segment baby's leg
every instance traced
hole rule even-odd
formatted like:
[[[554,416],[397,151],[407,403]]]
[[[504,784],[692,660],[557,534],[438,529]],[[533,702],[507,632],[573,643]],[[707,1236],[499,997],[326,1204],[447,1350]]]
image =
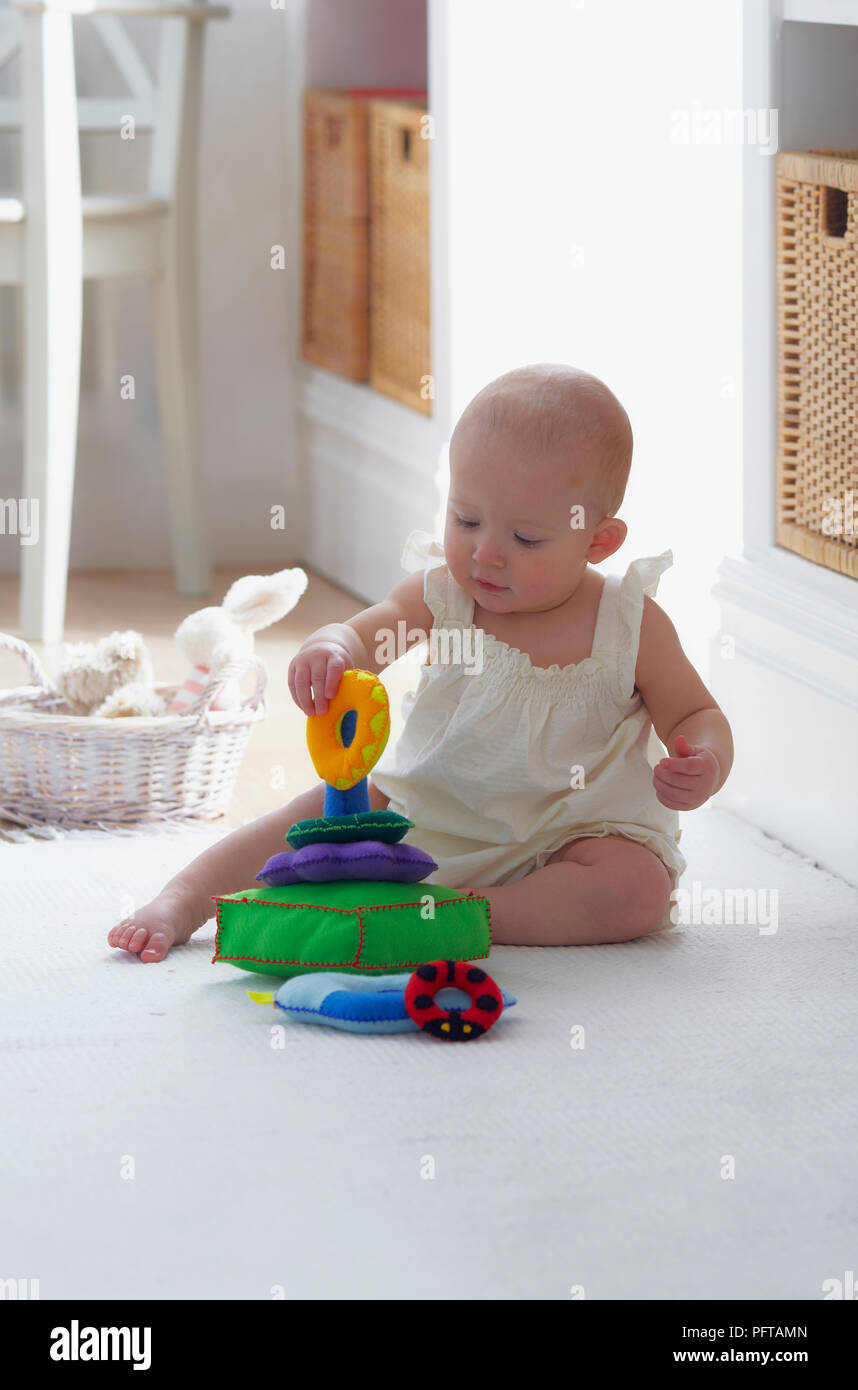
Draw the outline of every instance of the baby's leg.
[[[139,954],[142,961],[151,963],[163,960],[172,946],[183,943],[215,913],[212,895],[224,895],[255,885],[255,876],[271,856],[287,848],[285,835],[295,821],[317,817],[323,815],[325,784],[320,783],[287,805],[235,830],[221,841],[201,854],[169,882],[151,902],[113,928],[108,935],[109,945]],[[372,810],[386,809],[389,799],[368,779],[369,800]]]
[[[567,844],[550,857],[543,867],[510,884],[473,890],[490,899],[493,943],[539,946],[625,942],[658,929],[670,904],[671,878],[663,862],[650,849],[618,834],[604,837],[586,837]]]

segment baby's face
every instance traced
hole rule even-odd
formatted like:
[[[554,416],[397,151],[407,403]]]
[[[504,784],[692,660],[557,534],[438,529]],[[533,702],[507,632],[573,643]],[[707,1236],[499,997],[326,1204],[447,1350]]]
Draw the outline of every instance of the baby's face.
[[[587,571],[588,556],[601,516],[589,500],[594,490],[588,487],[586,473],[570,479],[569,457],[522,457],[521,445],[508,436],[469,436],[450,456],[450,485],[444,543],[446,562],[456,582],[485,609],[496,612],[543,611],[558,606],[573,594]]]

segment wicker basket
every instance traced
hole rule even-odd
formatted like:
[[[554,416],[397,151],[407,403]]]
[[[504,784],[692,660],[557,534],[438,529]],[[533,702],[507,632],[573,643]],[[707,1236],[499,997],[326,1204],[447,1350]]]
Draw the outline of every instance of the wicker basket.
[[[431,415],[429,161],[430,140],[425,138],[426,105],[374,100],[370,105],[371,270],[370,384],[377,390],[422,413]]]
[[[384,93],[425,99],[425,93],[410,89],[357,88],[345,90],[316,88],[305,91],[302,348],[303,359],[354,380],[368,380],[370,358],[369,261],[370,251],[368,133],[368,105],[370,97]]]
[[[777,543],[814,562],[854,578],[858,576],[858,274],[858,152],[816,151],[809,153],[784,153],[778,156],[778,253],[779,421],[777,485]]]
[[[267,669],[256,656],[224,666],[183,714],[157,717],[109,718],[75,715],[46,675],[32,649],[22,640],[0,633],[0,649],[19,653],[29,668],[33,684],[0,693],[0,818],[23,826],[112,827],[166,819],[209,820],[225,814],[252,725],[266,716]],[[238,710],[212,711],[210,705],[225,682],[250,668],[256,669],[255,689]],[[158,685],[156,689],[169,702],[179,687]]]

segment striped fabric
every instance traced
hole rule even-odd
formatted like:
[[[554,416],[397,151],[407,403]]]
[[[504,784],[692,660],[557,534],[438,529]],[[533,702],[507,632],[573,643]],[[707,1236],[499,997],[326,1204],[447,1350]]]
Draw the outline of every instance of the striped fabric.
[[[206,666],[195,666],[189,674],[168,707],[168,713],[181,713],[198,698],[210,680],[210,668]],[[217,710],[238,708],[240,702],[240,692],[238,682],[234,680],[229,680],[212,702],[211,708]]]

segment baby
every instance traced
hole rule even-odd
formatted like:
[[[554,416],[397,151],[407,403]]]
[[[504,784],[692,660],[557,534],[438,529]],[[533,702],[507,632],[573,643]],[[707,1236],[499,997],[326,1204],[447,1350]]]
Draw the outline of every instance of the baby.
[[[500,944],[551,945],[621,942],[671,926],[671,894],[686,863],[679,849],[678,811],[698,808],[723,785],[733,763],[729,722],[681,649],[675,628],[651,595],[672,554],[632,561],[622,579],[593,568],[620,548],[628,530],[619,516],[634,447],[628,416],[611,391],[595,377],[567,366],[538,364],[506,373],[481,390],[464,411],[450,439],[450,484],[443,549],[424,532],[411,533],[402,560],[411,571],[386,598],[347,621],[322,627],[308,638],[289,665],[288,689],[304,714],[325,713],[346,668],[378,671],[405,652],[391,649],[390,635],[405,632],[410,645],[431,638],[417,688],[405,696],[403,732],[395,748],[388,746],[368,780],[370,807],[395,810],[415,822],[407,837],[439,864],[428,881],[485,895],[490,902],[493,941]],[[282,848],[293,822],[323,815],[324,786],[321,782],[283,807],[229,834],[173,878],[150,904],[109,931],[108,942],[158,962],[213,915],[212,897],[252,886],[263,863]],[[651,768],[646,751],[652,727],[670,754]]]

